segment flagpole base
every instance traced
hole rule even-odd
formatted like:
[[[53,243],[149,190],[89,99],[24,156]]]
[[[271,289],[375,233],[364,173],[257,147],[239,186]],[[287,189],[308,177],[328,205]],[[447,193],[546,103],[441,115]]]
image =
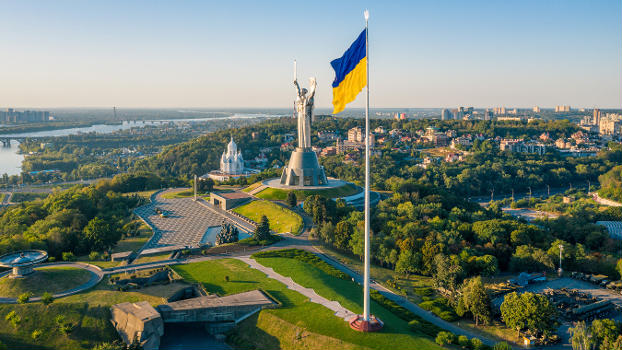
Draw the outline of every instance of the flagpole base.
[[[357,331],[364,332],[374,332],[379,331],[383,328],[384,324],[381,320],[370,314],[369,320],[365,321],[362,315],[358,315],[353,317],[348,321],[351,328]]]

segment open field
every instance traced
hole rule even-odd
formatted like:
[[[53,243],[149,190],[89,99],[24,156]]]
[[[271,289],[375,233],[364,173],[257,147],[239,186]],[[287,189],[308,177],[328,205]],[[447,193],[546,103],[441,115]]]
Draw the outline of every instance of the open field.
[[[299,201],[304,200],[307,196],[314,195],[319,195],[328,198],[335,198],[349,196],[360,192],[359,188],[351,184],[328,189],[308,191],[310,190],[293,190],[296,196]],[[267,188],[256,194],[257,197],[268,200],[276,200],[285,201],[290,190],[271,188]]]
[[[99,306],[82,303],[54,303],[48,306],[38,303],[31,303],[22,305],[16,305],[4,304],[0,305],[0,341],[10,349],[36,350],[41,349],[76,350],[83,349],[92,349],[96,344],[117,339],[116,332],[109,321],[109,311],[107,306]],[[70,334],[66,335],[61,332],[55,318],[59,315],[64,316],[64,322],[69,323],[73,326]],[[14,326],[4,318],[10,311],[15,311],[16,315],[20,317],[21,321],[17,327]],[[33,341],[32,334],[33,330],[40,330],[42,333],[39,339]]]
[[[33,296],[39,296],[46,292],[53,294],[70,289],[85,283],[91,278],[91,272],[83,269],[68,267],[55,267],[53,268],[37,269],[34,273],[26,278],[16,279],[4,278],[0,279],[0,296],[5,297],[17,297],[21,294],[27,292],[33,293]]]
[[[426,293],[433,285],[431,277],[418,275],[400,276],[390,269],[371,264],[370,271],[371,278],[381,283],[386,287],[407,297],[411,301],[417,304],[423,301],[422,294]],[[336,251],[333,249],[322,246],[316,246],[320,251],[338,261],[352,270],[362,275],[363,273],[363,265],[361,260]],[[432,294],[427,296],[432,296]]]
[[[164,193],[161,197],[167,199],[178,198],[190,198],[194,196],[194,192],[193,189],[182,189],[182,190],[171,192]],[[209,200],[209,193],[204,193],[198,192],[197,195],[202,198]]]
[[[262,182],[256,182],[245,188],[240,191],[242,191],[248,193],[252,191],[254,189],[261,186],[262,184]]]
[[[149,239],[153,233],[151,229],[145,224],[141,222],[141,225],[139,229],[139,236],[128,237],[120,240],[112,250],[112,253],[115,253],[129,251],[135,251],[141,248]]]
[[[281,308],[262,310],[257,318],[251,317],[243,322],[238,330],[237,335],[242,336],[250,343],[239,348],[246,348],[263,344],[281,344],[283,349],[298,349],[305,348],[305,338],[298,334],[292,338],[290,325],[294,325],[315,337],[309,340],[323,345],[342,344],[347,348],[389,349],[399,344],[400,349],[440,349],[431,339],[409,331],[407,323],[372,301],[372,311],[388,324],[381,332],[362,334],[350,329],[344,320],[333,315],[332,311],[320,305],[309,302],[307,298],[298,293],[288,289],[280,282],[267,278],[263,273],[249,268],[242,262],[231,258],[185,265],[179,265],[172,267],[189,282],[201,282],[209,292],[226,295],[262,288],[267,291],[283,304]],[[299,283],[312,285],[320,295],[333,297],[354,312],[360,312],[362,308],[362,292],[359,286],[352,282],[338,279],[328,275],[312,266],[292,259],[276,258],[266,258],[261,261],[279,264],[293,264],[295,267],[287,267],[280,272],[294,272],[294,279]],[[268,316],[267,320],[262,317],[265,312],[280,320]],[[225,282],[225,276],[229,276],[229,282]]]
[[[168,253],[156,254],[158,255],[144,256],[140,257],[132,262],[132,264],[138,264],[152,262],[164,260],[167,260],[171,254],[171,252],[166,252]]]
[[[186,283],[175,283],[146,287],[135,291],[121,292],[114,290],[114,287],[108,284],[108,277],[105,277],[98,285],[87,291],[74,295],[56,300],[50,306],[45,306],[41,303],[15,304],[0,304],[0,341],[6,344],[9,349],[59,349],[63,350],[86,349],[92,349],[97,343],[108,342],[118,339],[118,335],[109,321],[110,315],[109,309],[111,305],[127,302],[147,301],[154,306],[164,303],[166,299],[182,288],[188,287]],[[61,332],[55,319],[59,314],[65,317],[64,322],[72,323],[73,329],[68,336]],[[13,310],[22,320],[16,329],[6,320],[4,316]],[[39,330],[43,332],[41,338],[35,341],[31,335],[34,330]]]
[[[286,233],[284,232],[298,233],[303,224],[302,218],[294,212],[277,204],[267,201],[253,201],[232,210],[235,212],[259,223],[263,215],[267,216],[270,223],[270,229],[278,233]]]

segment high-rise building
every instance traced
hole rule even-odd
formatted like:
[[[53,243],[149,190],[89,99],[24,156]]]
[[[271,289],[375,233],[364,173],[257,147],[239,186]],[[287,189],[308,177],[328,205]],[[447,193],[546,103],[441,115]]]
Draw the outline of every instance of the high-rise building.
[[[539,113],[541,112],[541,108],[538,106],[534,106],[532,110],[534,111],[532,112]]]
[[[559,105],[555,107],[555,112],[569,112],[571,111],[571,107],[568,105]]]
[[[505,107],[495,107],[494,110],[494,114],[497,115],[502,115],[506,114],[506,110]]]
[[[600,123],[601,116],[601,112],[598,108],[594,108],[593,113],[593,124],[595,125],[599,125]]]
[[[447,109],[442,109],[441,114],[441,120],[448,120],[450,117],[450,111]]]

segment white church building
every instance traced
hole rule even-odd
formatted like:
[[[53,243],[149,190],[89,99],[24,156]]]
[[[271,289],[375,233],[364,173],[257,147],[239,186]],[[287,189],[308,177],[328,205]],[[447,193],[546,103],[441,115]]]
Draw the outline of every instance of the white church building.
[[[201,177],[208,177],[218,181],[226,181],[232,178],[243,177],[257,173],[257,170],[245,168],[245,163],[240,149],[239,151],[237,145],[234,141],[232,136],[230,141],[221,156],[220,163],[220,169],[212,171]]]

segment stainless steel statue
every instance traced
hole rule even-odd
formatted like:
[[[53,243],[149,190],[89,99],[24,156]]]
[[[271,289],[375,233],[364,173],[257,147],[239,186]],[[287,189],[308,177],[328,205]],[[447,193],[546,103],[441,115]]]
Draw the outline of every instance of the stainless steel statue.
[[[315,77],[309,78],[310,86],[309,85],[310,90],[303,88],[301,89],[295,76],[294,84],[297,90],[297,98],[295,103],[298,123],[298,147],[305,149],[311,148],[311,121],[313,118],[314,96],[317,84]]]
[[[297,80],[296,73],[296,63],[294,60],[294,82],[297,92],[295,107],[297,115],[298,141],[298,146],[292,153],[288,165],[284,167],[279,184],[286,186],[298,187],[311,186],[326,186],[328,183],[323,167],[319,165],[316,153],[311,149],[311,122],[313,118],[314,97],[317,85],[314,77],[309,79],[310,83],[309,90],[300,87]]]

